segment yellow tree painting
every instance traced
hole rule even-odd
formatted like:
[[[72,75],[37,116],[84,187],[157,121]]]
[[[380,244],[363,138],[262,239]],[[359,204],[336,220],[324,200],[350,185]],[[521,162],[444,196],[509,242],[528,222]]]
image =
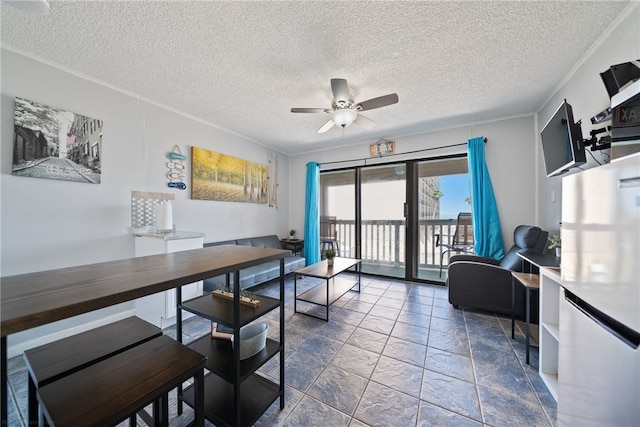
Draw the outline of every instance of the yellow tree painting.
[[[219,153],[195,147],[192,147],[192,199],[260,203],[267,203],[268,185],[268,178],[267,165],[264,165]]]

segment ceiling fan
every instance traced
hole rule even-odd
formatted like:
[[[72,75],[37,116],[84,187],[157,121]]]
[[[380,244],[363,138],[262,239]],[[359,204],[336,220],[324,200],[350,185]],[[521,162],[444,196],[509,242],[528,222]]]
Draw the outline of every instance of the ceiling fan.
[[[370,129],[375,126],[375,122],[368,118],[360,114],[360,112],[374,109],[394,104],[399,100],[398,95],[394,93],[374,98],[361,102],[357,103],[350,97],[349,88],[346,79],[331,79],[331,87],[333,95],[333,99],[331,108],[292,108],[291,113],[322,113],[331,114],[331,118],[316,132],[321,133],[325,133],[335,125],[345,128],[354,123],[366,129]]]

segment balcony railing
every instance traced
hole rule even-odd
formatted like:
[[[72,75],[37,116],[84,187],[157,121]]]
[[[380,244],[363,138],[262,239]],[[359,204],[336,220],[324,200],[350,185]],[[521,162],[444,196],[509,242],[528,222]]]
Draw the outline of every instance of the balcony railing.
[[[366,264],[396,267],[404,267],[406,261],[405,246],[405,220],[363,220],[362,225],[362,236],[361,259]],[[437,219],[435,220],[420,220],[418,226],[418,268],[439,268],[441,255],[445,249],[441,246],[435,247],[436,235],[440,235],[441,242],[449,243],[455,231],[456,219]],[[356,257],[355,220],[336,220],[337,237],[341,256],[350,257]],[[442,261],[445,266],[448,262],[448,253]]]

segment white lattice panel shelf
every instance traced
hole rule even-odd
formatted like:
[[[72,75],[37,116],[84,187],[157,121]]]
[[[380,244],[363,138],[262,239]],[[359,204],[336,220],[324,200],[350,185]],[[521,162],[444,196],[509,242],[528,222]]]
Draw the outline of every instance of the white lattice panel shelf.
[[[175,195],[171,193],[150,192],[132,191],[131,200],[131,224],[134,230],[147,227],[154,227],[156,223],[156,206],[164,201],[175,200]]]

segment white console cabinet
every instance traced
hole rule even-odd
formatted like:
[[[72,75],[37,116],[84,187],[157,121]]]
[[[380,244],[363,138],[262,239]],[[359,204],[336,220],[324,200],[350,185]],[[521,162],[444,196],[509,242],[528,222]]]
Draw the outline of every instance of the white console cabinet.
[[[177,232],[167,234],[145,233],[135,234],[135,256],[139,257],[202,248],[204,234],[195,232]],[[169,290],[140,298],[136,300],[136,316],[162,328],[172,325],[176,320],[176,307],[175,290]],[[202,295],[203,291],[202,281],[182,286],[182,297],[183,301]],[[192,315],[186,313],[188,318]]]
[[[539,374],[540,376],[557,402],[558,379],[559,324],[559,309],[563,291],[559,268],[552,268],[540,267],[540,320]]]

